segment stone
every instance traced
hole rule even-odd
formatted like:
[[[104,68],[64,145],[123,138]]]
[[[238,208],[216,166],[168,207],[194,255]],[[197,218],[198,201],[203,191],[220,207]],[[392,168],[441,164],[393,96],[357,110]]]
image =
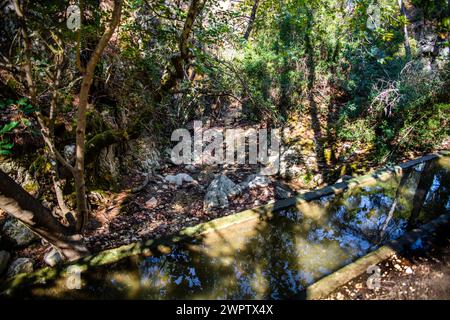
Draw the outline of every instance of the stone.
[[[51,249],[51,250],[47,252],[44,256],[44,262],[48,265],[52,267],[53,267],[61,263],[62,263],[63,259],[60,253],[54,248]]]
[[[207,190],[204,200],[204,210],[210,210],[214,208],[225,208],[229,206],[228,199],[241,193],[243,188],[236,184],[224,175],[221,175],[212,181]]]
[[[145,206],[147,209],[151,209],[157,206],[158,202],[156,198],[154,197],[152,197],[152,198],[147,201],[146,200]]]
[[[413,274],[414,273],[411,267],[407,267],[405,271],[406,274]]]
[[[19,258],[15,260],[14,260],[9,267],[6,276],[8,277],[12,277],[22,273],[29,273],[33,272],[34,268],[33,267],[33,260],[28,258]]]
[[[5,251],[0,251],[0,275],[6,270],[10,256],[9,252]]]
[[[112,144],[106,147],[101,150],[100,151],[97,158],[97,163],[96,163],[100,177],[106,181],[112,186],[114,186],[118,184],[120,180],[121,176],[120,167],[119,152],[117,145]]]
[[[194,181],[194,180],[190,175],[183,173],[179,173],[181,174],[173,175],[169,175],[165,177],[165,181],[171,184],[177,185],[178,186],[182,186],[184,182],[185,182],[189,183]]]
[[[39,237],[35,234],[28,228],[26,226],[16,219],[10,218],[5,223],[3,226],[3,233],[9,238],[14,241],[15,244],[20,247],[25,246],[39,239]]]
[[[196,167],[192,165],[186,165],[185,168],[188,172],[192,173],[196,173],[198,171]]]
[[[143,172],[152,172],[153,169],[161,168],[162,156],[157,147],[154,138],[150,136],[142,136],[141,138],[135,139],[130,140],[127,142],[128,150],[125,156],[120,157],[123,163],[123,166],[130,168],[136,168]],[[170,152],[169,155],[170,158]]]
[[[248,189],[246,188],[252,189],[260,187],[263,188],[268,186],[270,182],[270,181],[267,176],[265,176],[257,174],[253,174],[249,176],[248,176],[245,181],[240,184],[241,189]]]
[[[75,156],[75,151],[76,149],[75,144],[72,144],[64,146],[63,151],[64,158],[68,161],[71,162],[74,160]]]
[[[38,183],[24,166],[19,162],[14,160],[8,159],[3,159],[0,162],[0,170],[9,175],[15,182],[19,184],[28,192],[34,194],[38,191],[39,187]]]
[[[99,206],[108,202],[105,196],[102,192],[96,191],[90,191],[88,195],[87,196],[91,205],[92,204]]]

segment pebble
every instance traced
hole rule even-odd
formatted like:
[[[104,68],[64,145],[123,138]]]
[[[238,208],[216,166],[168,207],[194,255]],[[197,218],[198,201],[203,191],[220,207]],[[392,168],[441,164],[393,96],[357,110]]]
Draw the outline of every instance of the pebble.
[[[411,267],[407,267],[405,271],[406,274],[413,274],[414,273]]]
[[[148,209],[154,208],[157,204],[158,202],[156,198],[154,197],[152,197],[152,198],[148,200],[145,204],[145,207]]]

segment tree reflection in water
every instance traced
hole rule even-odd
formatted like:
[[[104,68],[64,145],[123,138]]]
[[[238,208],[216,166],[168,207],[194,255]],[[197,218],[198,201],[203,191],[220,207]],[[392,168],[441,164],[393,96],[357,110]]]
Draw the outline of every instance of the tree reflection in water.
[[[448,156],[437,160],[418,165],[403,174],[401,179],[392,178],[387,181],[352,189],[340,195],[324,197],[318,200],[300,203],[297,208],[281,212],[269,219],[252,220],[209,233],[200,238],[154,250],[151,257],[136,256],[107,267],[92,269],[83,274],[84,286],[79,290],[69,290],[65,288],[63,279],[22,291],[20,295],[38,297],[91,298],[193,299],[278,299],[300,297],[306,286],[387,242],[399,237],[408,230],[450,210],[450,165]]]

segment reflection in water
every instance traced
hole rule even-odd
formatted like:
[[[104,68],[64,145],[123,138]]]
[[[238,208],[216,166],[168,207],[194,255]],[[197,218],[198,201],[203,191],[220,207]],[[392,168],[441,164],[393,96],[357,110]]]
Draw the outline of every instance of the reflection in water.
[[[419,165],[405,173],[400,180],[393,178],[387,181],[350,190],[341,195],[324,197],[318,200],[299,204],[297,208],[281,212],[270,220],[253,220],[207,234],[202,238],[173,246],[163,253],[155,253],[149,257],[132,257],[110,267],[90,270],[82,276],[84,284],[82,290],[67,290],[62,279],[53,283],[36,287],[20,294],[43,297],[102,298],[189,299],[278,299],[295,297],[308,285],[378,247],[387,241],[397,238],[414,226],[419,225],[449,210],[450,167],[449,158],[445,157],[438,160]]]

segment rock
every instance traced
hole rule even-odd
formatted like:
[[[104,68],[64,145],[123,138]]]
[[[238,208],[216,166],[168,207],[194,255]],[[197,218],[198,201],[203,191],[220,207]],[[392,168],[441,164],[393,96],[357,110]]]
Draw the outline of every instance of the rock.
[[[242,188],[236,184],[227,177],[223,175],[221,175],[213,180],[209,186],[206,194],[204,200],[204,209],[209,210],[220,207],[220,208],[224,208],[228,207],[228,198],[238,195],[242,192]]]
[[[152,172],[153,169],[161,168],[161,155],[156,146],[154,138],[150,136],[144,136],[137,139],[128,140],[127,145],[128,145],[127,152],[123,158],[121,155],[123,166],[130,168],[136,168],[143,172]],[[170,152],[169,157],[170,159]]]
[[[174,176],[175,175],[169,175],[165,177],[165,181],[166,181],[171,184],[174,184],[178,186],[182,186],[184,182],[188,182],[189,183],[194,181],[194,180],[190,175],[183,173],[181,173]]]
[[[14,241],[17,246],[25,246],[40,238],[19,221],[11,218],[4,224],[3,229],[3,233],[9,238]]]
[[[120,152],[117,146],[113,144],[108,146],[105,148],[101,149],[98,155],[96,164],[98,169],[99,175],[103,179],[110,185],[113,186],[117,185],[119,182],[121,177],[121,173],[119,169],[120,167],[120,162],[119,158],[120,156]]]
[[[7,267],[10,256],[9,252],[5,251],[0,251],[0,276]]]
[[[407,267],[405,271],[406,274],[413,274],[414,273],[411,267]]]
[[[396,270],[401,271],[402,271],[402,269],[400,265],[399,264],[395,264],[394,267]]]
[[[296,195],[295,194],[293,191],[279,185],[275,186],[275,197],[278,199],[287,199],[292,197]]]
[[[7,273],[6,277],[12,277],[21,273],[29,273],[33,272],[33,260],[28,258],[19,258],[15,260],[14,260],[9,267]]]
[[[320,185],[324,183],[324,180],[322,175],[320,174],[316,174],[313,179],[312,181],[317,185]]]
[[[46,264],[52,267],[53,267],[59,264],[63,261],[61,254],[54,248],[51,249],[51,250],[44,255],[44,260]]]
[[[19,162],[14,160],[7,159],[3,159],[0,162],[0,170],[9,175],[15,182],[19,184],[28,192],[34,194],[38,191],[39,185],[37,181],[30,174],[26,167]]]
[[[64,158],[68,161],[71,162],[74,160],[75,156],[75,148],[76,150],[75,144],[72,144],[64,146],[63,151]]]
[[[151,209],[157,206],[158,202],[156,198],[154,197],[152,197],[152,198],[147,201],[146,200],[145,206],[147,209]]]
[[[92,204],[99,206],[108,202],[105,195],[101,192],[95,191],[91,191],[87,196],[91,205]]]
[[[195,166],[191,165],[186,165],[185,168],[188,172],[192,173],[196,173],[198,170]]]
[[[256,174],[251,174],[253,175],[248,176],[245,181],[240,184],[241,189],[248,189],[246,188],[253,189],[259,187],[266,187],[269,185],[270,181],[267,176],[260,175]]]

